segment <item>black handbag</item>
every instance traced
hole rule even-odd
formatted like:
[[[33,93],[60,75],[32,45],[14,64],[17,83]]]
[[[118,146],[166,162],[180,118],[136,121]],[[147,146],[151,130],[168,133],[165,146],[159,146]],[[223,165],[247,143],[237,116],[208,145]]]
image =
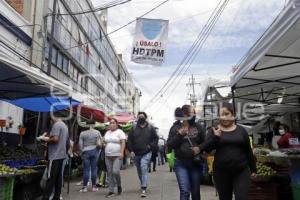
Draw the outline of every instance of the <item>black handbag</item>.
[[[203,155],[201,155],[200,153],[196,155],[193,155],[193,159],[194,163],[199,164],[199,165],[203,163],[204,163],[205,158],[204,160]],[[191,141],[190,137],[187,135],[187,138],[189,143],[192,149],[194,146]]]

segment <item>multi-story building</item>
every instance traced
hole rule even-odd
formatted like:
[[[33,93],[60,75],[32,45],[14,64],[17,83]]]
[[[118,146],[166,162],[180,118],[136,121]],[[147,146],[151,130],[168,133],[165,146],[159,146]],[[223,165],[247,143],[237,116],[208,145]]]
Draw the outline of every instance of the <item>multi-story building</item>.
[[[0,48],[2,55],[19,63],[24,63],[24,68],[34,67],[44,76],[62,82],[72,88],[72,97],[87,104],[100,108],[108,112],[119,110],[135,113],[139,110],[139,102],[140,92],[134,85],[133,80],[126,67],[120,55],[118,55],[109,38],[106,31],[105,11],[101,13],[93,12],[94,8],[90,0],[0,0],[0,27],[1,31],[0,38]]]
[[[10,0],[5,1],[10,4],[16,11],[23,15],[32,26],[29,29],[32,33],[31,37],[34,42],[28,47],[31,51],[30,56],[30,61],[48,75],[56,79],[72,85],[73,89],[81,94],[85,94],[89,96],[89,100],[96,104],[102,104],[105,110],[109,111],[116,109],[131,111],[133,101],[132,96],[137,92],[129,73],[121,58],[116,52],[97,13],[91,12],[94,8],[90,0],[44,0],[44,1],[30,0],[26,1]],[[49,66],[49,54],[51,57],[51,63]],[[57,3],[53,12],[54,2]],[[52,54],[48,53],[51,48]],[[53,27],[51,21],[54,20]],[[51,32],[53,28],[53,34],[53,38]],[[113,105],[118,105],[114,108],[113,109]]]

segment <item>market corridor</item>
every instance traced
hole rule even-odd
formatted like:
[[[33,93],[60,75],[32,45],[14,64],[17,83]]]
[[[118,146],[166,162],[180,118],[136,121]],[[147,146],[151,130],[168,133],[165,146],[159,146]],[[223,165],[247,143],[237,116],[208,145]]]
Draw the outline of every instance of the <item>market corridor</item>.
[[[167,166],[158,166],[156,172],[150,174],[150,183],[147,200],[179,200],[179,191],[176,180],[175,174],[168,172]],[[138,189],[139,185],[138,180],[136,173],[136,168],[132,166],[132,167],[121,171],[122,179],[122,183],[124,190],[123,194],[120,196],[111,197],[110,199],[121,200],[136,200],[141,199],[139,195],[140,193]],[[81,187],[76,185],[77,181],[71,183],[70,188],[70,193],[68,196],[66,193],[66,186],[63,190],[63,194],[64,200],[91,200],[106,199],[105,196],[109,190],[106,188],[102,188],[97,192],[80,193],[79,191]],[[208,186],[203,186],[202,184],[201,189],[202,200],[215,200],[219,199],[215,196],[215,188]]]

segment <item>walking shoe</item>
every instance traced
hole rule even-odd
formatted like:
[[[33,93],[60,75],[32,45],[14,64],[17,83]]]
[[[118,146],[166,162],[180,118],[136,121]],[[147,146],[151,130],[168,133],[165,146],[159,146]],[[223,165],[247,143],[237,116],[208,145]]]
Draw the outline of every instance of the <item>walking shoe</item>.
[[[104,197],[109,198],[114,196],[116,195],[112,192],[110,192]]]
[[[141,195],[139,195],[143,198],[147,197],[146,190],[142,190],[141,193]]]
[[[119,185],[117,189],[118,191],[119,196],[122,192],[122,187],[120,186]]]
[[[76,182],[76,186],[80,186],[83,185],[83,182],[81,181],[77,183]]]
[[[97,192],[98,190],[98,189],[95,185],[92,189],[92,192]]]
[[[78,192],[86,193],[87,192],[87,188],[85,187],[83,188]]]

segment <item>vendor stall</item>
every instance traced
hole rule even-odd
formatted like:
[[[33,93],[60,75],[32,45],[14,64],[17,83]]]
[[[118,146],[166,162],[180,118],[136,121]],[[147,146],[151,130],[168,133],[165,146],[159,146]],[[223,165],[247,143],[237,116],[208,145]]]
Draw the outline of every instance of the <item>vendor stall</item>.
[[[24,66],[19,63],[14,62],[4,57],[0,56],[0,100],[4,101],[22,108],[40,113],[44,112],[64,110],[80,103],[68,96],[70,91],[68,86],[48,76],[43,75],[40,69],[28,66]],[[47,163],[43,160],[44,158],[43,152],[36,149],[28,148],[19,143],[19,147],[9,142],[6,137],[1,137],[0,158],[0,199],[5,200],[20,199],[25,200],[34,199],[40,194],[39,183]],[[38,127],[35,132],[28,132],[28,130],[20,124],[19,133],[21,137],[25,134],[34,134],[36,138],[38,131]],[[9,128],[4,130],[1,129],[1,135],[9,135]],[[2,126],[8,124],[4,122],[7,119],[1,119]],[[39,117],[36,123],[40,122]],[[12,122],[14,121],[9,118]]]
[[[271,25],[250,50],[242,60],[231,80],[233,102],[238,116],[238,123],[249,121],[256,122],[251,126],[256,127],[251,130],[254,134],[258,134],[257,130],[262,130],[264,125],[271,133],[270,119],[280,119],[291,127],[296,132],[300,130],[299,118],[300,106],[300,57],[299,53],[300,45],[300,0],[294,0],[289,2]],[[259,149],[255,151],[258,162],[258,178],[253,180],[249,199],[282,199],[286,200],[295,198],[294,200],[300,199],[299,193],[300,183],[297,181],[300,176],[299,169],[299,155],[290,155],[291,152],[298,153],[298,149],[280,151],[266,150]],[[258,146],[256,142],[254,146]],[[292,198],[292,191],[294,196]]]

